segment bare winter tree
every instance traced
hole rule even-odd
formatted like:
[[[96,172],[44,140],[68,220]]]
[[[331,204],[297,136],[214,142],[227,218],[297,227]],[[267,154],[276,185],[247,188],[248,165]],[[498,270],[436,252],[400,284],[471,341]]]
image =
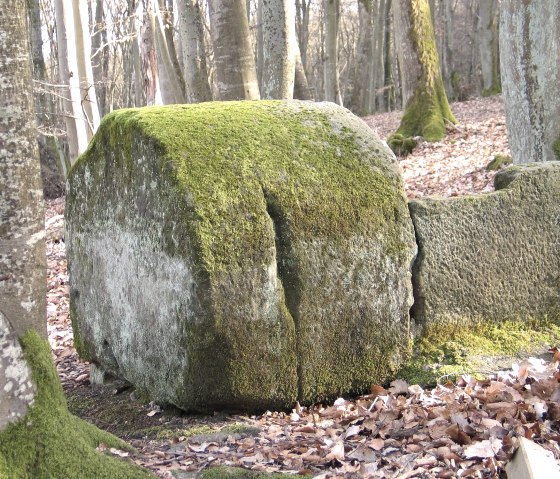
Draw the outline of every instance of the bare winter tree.
[[[503,92],[510,148],[514,163],[560,160],[560,30],[558,26],[560,19],[560,3],[535,0],[502,0],[500,16],[500,60]]]
[[[253,50],[250,39],[246,4],[245,0],[209,0],[209,10],[214,56],[214,63],[216,71],[217,85],[221,100],[238,100],[243,99],[252,100],[260,98]]]
[[[479,2],[478,13],[478,28],[477,28],[482,81],[482,91],[484,95],[496,94],[501,92],[500,74],[499,67],[499,37],[498,33],[499,15],[499,4],[498,0],[487,0]]]

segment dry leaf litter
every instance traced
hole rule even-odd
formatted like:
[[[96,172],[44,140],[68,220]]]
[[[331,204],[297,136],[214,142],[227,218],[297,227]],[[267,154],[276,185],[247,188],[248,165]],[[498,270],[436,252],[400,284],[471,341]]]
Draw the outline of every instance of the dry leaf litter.
[[[315,405],[308,408],[296,404],[291,412],[267,412],[259,416],[236,415],[194,416],[139,402],[127,385],[92,386],[89,382],[89,365],[79,359],[75,351],[68,311],[68,281],[63,234],[64,198],[49,201],[46,213],[48,271],[48,333],[60,379],[69,398],[95,398],[94,405],[80,410],[83,417],[129,441],[139,452],[131,454],[101,445],[98,449],[112,455],[127,457],[163,478],[187,478],[212,465],[240,466],[254,471],[307,473],[319,478],[349,477],[380,478],[505,478],[503,469],[516,447],[519,436],[531,439],[560,458],[560,394],[558,364],[560,354],[554,350],[551,361],[534,358],[512,366],[511,370],[498,372],[482,381],[465,375],[455,383],[440,384],[431,391],[396,379],[387,389],[373,384],[370,394],[357,398],[339,398],[333,404]],[[492,191],[493,174],[484,168],[498,154],[509,155],[501,98],[470,101],[452,105],[459,124],[451,127],[444,141],[433,143],[420,142],[411,155],[400,160],[408,196],[412,198],[428,195],[452,196]],[[364,121],[385,139],[398,125],[400,112],[370,116]],[[113,420],[104,420],[102,412],[112,407],[119,411]],[[200,434],[189,434],[205,426]],[[155,430],[166,434],[149,434]]]

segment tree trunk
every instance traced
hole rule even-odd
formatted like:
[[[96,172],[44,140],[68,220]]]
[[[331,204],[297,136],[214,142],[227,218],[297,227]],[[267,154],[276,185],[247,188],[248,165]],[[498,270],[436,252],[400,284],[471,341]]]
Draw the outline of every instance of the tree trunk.
[[[153,20],[155,42],[157,55],[158,73],[163,104],[181,104],[185,102],[181,80],[177,75],[174,62],[170,51],[168,47],[168,42],[165,33],[165,29],[159,6],[155,1],[153,7],[154,22]]]
[[[157,56],[155,41],[155,18],[152,0],[144,0],[144,9],[143,24],[141,30],[141,47],[140,51],[142,63],[143,85],[143,96],[148,106],[162,104],[161,92],[159,82],[159,78]]]
[[[430,141],[436,141],[441,139],[445,136],[446,128],[446,121],[455,122],[449,106],[442,80],[428,0],[393,0],[393,5],[397,51],[401,77],[402,95],[405,111],[399,127],[396,133],[405,137],[421,136]]]
[[[209,8],[211,31],[214,53],[214,61],[217,79],[217,85],[221,100],[254,100],[260,98],[254,57],[249,35],[249,28],[247,18],[246,5],[244,0],[209,0]]]
[[[97,0],[95,12],[95,23],[91,38],[91,49],[93,76],[98,104],[99,113],[102,118],[108,111],[106,103],[107,91],[107,71],[109,56],[107,49],[107,26],[106,26],[103,0]]]
[[[308,69],[307,60],[307,55],[309,36],[309,21],[310,17],[309,12],[311,0],[295,0],[296,12],[296,30],[302,64],[307,76]]]
[[[499,41],[498,34],[499,12],[499,5],[497,0],[479,1],[478,14],[478,39],[482,81],[482,92],[483,96],[487,96],[500,93],[501,89],[499,65]]]
[[[88,142],[99,126],[100,120],[100,116],[97,101],[91,59],[91,38],[89,30],[87,3],[81,0],[73,0],[72,3],[76,49],[76,57],[80,86],[80,93],[82,109],[82,114],[84,118]]]
[[[294,98],[296,99],[309,101],[314,99],[308,83],[307,77],[302,61],[299,49],[299,47],[296,42],[296,62],[295,67],[294,90]]]
[[[263,57],[262,99],[293,99],[296,56],[295,15],[295,9],[293,0],[261,0],[262,4]]]
[[[324,56],[324,96],[326,101],[330,101],[342,105],[342,100],[339,83],[338,60],[338,31],[340,8],[339,0],[323,0],[325,20],[325,35],[324,39],[325,45]]]
[[[60,0],[55,0],[56,26],[60,81],[61,85],[68,85],[68,90],[64,91],[64,98],[63,102],[70,161],[72,164],[86,148],[88,143],[87,130],[82,109],[80,92],[79,75],[76,57],[75,40],[72,7],[71,3]]]
[[[184,67],[184,75],[186,82],[186,90],[188,102],[191,103],[203,102],[212,100],[212,95],[208,78],[206,58],[203,22],[199,2],[198,0],[177,0],[177,6],[179,18],[179,26],[181,35]]]
[[[547,2],[540,0],[502,0],[500,18],[500,60],[506,119],[510,147],[514,163],[526,163],[544,161],[560,160],[560,28],[560,2]]]
[[[374,39],[373,26],[373,13],[374,7],[373,3],[378,1],[374,0],[366,5],[364,2],[359,2],[358,7],[359,28],[358,32],[357,53],[357,60],[355,70],[351,109],[359,115],[364,116],[371,113],[370,104],[370,98],[373,92],[373,84],[372,79],[374,72],[373,49]]]

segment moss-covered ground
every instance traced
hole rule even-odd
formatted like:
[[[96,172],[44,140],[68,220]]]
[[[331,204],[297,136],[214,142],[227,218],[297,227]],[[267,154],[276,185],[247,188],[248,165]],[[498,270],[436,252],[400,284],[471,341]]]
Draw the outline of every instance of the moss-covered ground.
[[[139,479],[153,477],[145,471],[127,462],[110,456],[95,450],[102,443],[109,447],[131,451],[130,446],[114,436],[70,414],[67,408],[66,401],[52,360],[49,344],[35,332],[28,332],[21,341],[26,359],[32,371],[33,380],[37,386],[37,395],[25,418],[8,426],[4,431],[0,432],[0,479],[87,479],[92,478],[121,479]]]
[[[415,341],[412,357],[398,373],[398,377],[406,379],[409,383],[429,386],[455,379],[464,373],[482,377],[498,370],[511,368],[513,362],[531,356],[543,354],[560,342],[560,322],[545,319],[540,321],[489,323],[480,323],[465,327],[441,327],[426,331],[423,336]]]

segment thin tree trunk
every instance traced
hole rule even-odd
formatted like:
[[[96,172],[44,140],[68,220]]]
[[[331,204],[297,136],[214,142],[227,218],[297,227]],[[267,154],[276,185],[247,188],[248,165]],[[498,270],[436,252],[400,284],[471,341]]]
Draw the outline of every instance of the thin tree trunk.
[[[88,142],[99,126],[100,118],[95,88],[91,59],[91,38],[89,30],[87,3],[81,0],[73,0],[73,5],[72,9],[73,13],[76,49],[76,56],[80,86],[80,93],[82,110],[87,134]]]
[[[179,18],[179,26],[181,35],[187,98],[190,103],[194,103],[207,101],[211,101],[212,97],[207,68],[205,47],[204,28],[199,1],[197,0],[177,0],[177,6]]]
[[[481,70],[482,84],[482,92],[484,96],[500,93],[501,89],[499,65],[499,41],[498,34],[499,12],[499,5],[497,0],[479,1],[478,14],[478,33],[477,37],[479,46],[479,54]]]
[[[155,41],[155,19],[152,0],[144,0],[144,11],[143,24],[141,30],[141,52],[143,83],[143,96],[146,101],[146,105],[157,105],[162,103],[159,81],[157,55]]]
[[[296,42],[296,62],[295,67],[294,90],[294,98],[301,100],[313,100],[313,96],[309,86],[305,70],[302,63],[301,56],[299,51],[299,47]]]
[[[210,22],[214,53],[214,62],[216,71],[218,91],[222,100],[254,100],[260,98],[253,51],[250,40],[245,0],[209,0],[209,6]]]
[[[104,116],[107,112],[106,103],[107,91],[107,87],[106,83],[108,54],[106,45],[107,43],[107,34],[104,9],[103,0],[97,0],[95,14],[95,24],[93,33],[91,39],[91,48],[93,76],[95,85],[99,111],[100,116]]]
[[[323,0],[325,16],[325,36],[324,81],[324,94],[325,100],[337,103],[342,106],[342,100],[339,83],[338,60],[338,31],[340,8],[339,0]]]
[[[263,60],[262,99],[292,99],[293,97],[296,62],[295,10],[293,0],[261,0],[262,4]]]
[[[153,3],[154,21],[154,32],[156,49],[158,61],[158,68],[161,92],[163,104],[171,104],[184,103],[185,99],[183,95],[183,89],[179,80],[172,57],[168,47],[168,43],[165,34],[163,20],[157,3]]]
[[[78,68],[76,59],[75,42],[72,7],[71,3],[60,0],[54,0],[56,16],[57,42],[60,78],[60,83],[69,87],[64,93],[65,99],[63,100],[70,161],[72,164],[87,147],[87,130],[84,120],[81,101]]]

